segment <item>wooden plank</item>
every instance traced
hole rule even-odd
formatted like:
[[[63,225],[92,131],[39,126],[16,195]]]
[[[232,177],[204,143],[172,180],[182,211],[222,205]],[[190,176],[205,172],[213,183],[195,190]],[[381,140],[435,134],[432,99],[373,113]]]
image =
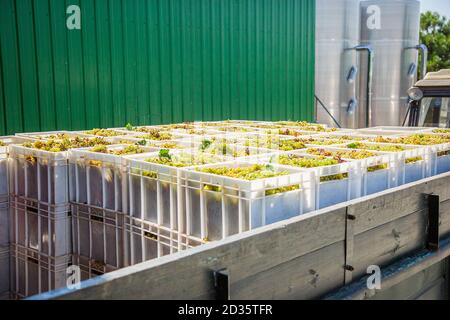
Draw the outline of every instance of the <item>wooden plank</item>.
[[[355,228],[355,234],[359,234],[378,226],[405,216],[422,209],[427,208],[427,202],[424,194],[434,193],[440,195],[442,201],[450,200],[450,190],[449,175],[446,174],[438,177],[432,178],[409,185],[400,187],[393,190],[388,190],[377,196],[372,196],[366,201],[358,201],[349,205],[348,208],[349,214],[356,215]]]
[[[212,271],[224,268],[229,269],[231,286],[243,279],[259,273],[265,271],[319,249],[344,240],[345,234],[345,207],[339,207],[335,210],[322,215],[323,211],[306,215],[249,232],[231,237],[220,242],[207,244],[199,248],[195,248],[188,252],[182,252],[169,256],[125,269],[120,270],[115,273],[117,278],[110,279],[110,274],[104,276],[109,280],[80,291],[62,291],[63,298],[74,299],[203,299],[212,299],[215,295]],[[87,281],[87,287],[93,281]]]
[[[355,236],[353,257],[354,277],[358,278],[366,274],[367,267],[373,265],[384,266],[416,250],[420,250],[424,247],[426,236],[427,216],[425,211],[419,211],[407,216],[385,224],[361,234]]]
[[[366,276],[366,266],[374,264],[382,266],[394,262],[423,248],[426,231],[428,211],[423,193],[438,193],[445,202],[441,206],[441,227],[444,232],[450,231],[450,202],[448,194],[450,175],[447,174],[365,198],[278,223],[197,248],[117,271],[99,278],[90,280],[82,284],[83,290],[73,292],[63,289],[56,293],[42,296],[42,298],[77,299],[212,299],[215,295],[213,271],[226,268],[230,275],[231,299],[248,298],[315,298],[344,283],[344,262],[351,259],[354,270],[352,277]],[[353,234],[346,221],[351,207],[355,216],[355,237],[353,243],[345,242],[349,232]],[[404,273],[383,280],[383,284],[394,285],[409,275]],[[357,295],[367,295],[363,287]],[[422,262],[419,262],[421,268],[432,262]],[[317,288],[311,290],[311,284],[315,282]],[[420,270],[414,266],[407,266],[412,270]],[[320,280],[315,280],[317,273]],[[410,199],[405,202],[402,197]],[[382,208],[384,204],[387,214]]]
[[[441,239],[440,250],[436,252],[431,252],[427,250],[423,250],[413,255],[404,258],[396,262],[381,270],[382,272],[382,289],[385,290],[401,283],[416,274],[425,270],[431,266],[442,261],[450,256],[450,238]],[[374,296],[376,294],[376,290],[372,289],[368,289],[366,283],[368,277],[362,277],[361,279],[347,286],[345,286],[334,292],[331,292],[324,298],[330,300],[356,300],[367,299]]]
[[[270,269],[251,276],[238,282],[233,284],[231,296],[233,300],[253,298],[251,299],[315,299],[320,297],[331,290],[339,288],[344,282],[343,264],[345,263],[344,258],[344,242],[341,241],[287,262]]]
[[[428,296],[428,292],[438,285],[438,283],[444,279],[447,272],[446,267],[447,266],[446,259],[433,265],[422,271],[415,274],[396,285],[385,289],[382,286],[381,290],[376,292],[374,296],[369,298],[371,300],[416,300]]]

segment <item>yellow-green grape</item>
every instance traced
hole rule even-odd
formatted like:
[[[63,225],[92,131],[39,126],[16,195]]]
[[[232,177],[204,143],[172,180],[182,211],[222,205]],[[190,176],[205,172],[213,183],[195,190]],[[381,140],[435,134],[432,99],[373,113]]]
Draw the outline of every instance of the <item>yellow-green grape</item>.
[[[339,173],[341,174],[337,174],[325,176],[320,177],[320,182],[334,181],[338,180],[342,180],[348,178],[348,173]]]
[[[394,152],[399,152],[404,151],[407,149],[405,147],[396,145],[374,145],[366,144],[358,142],[354,142],[347,145],[347,148],[356,149],[363,149],[375,151]]]
[[[326,157],[318,158],[308,158],[299,156],[291,155],[283,155],[279,157],[278,163],[280,164],[299,167],[308,168],[335,165],[339,163],[340,161],[334,158],[324,158]]]
[[[153,140],[159,141],[170,140],[174,137],[173,136],[170,132],[166,132],[155,129],[141,128],[139,129],[144,129],[147,131],[141,131],[147,133],[144,135],[139,137],[139,138]]]
[[[340,150],[332,151],[321,149],[313,148],[311,148],[307,150],[308,155],[309,154],[328,157],[333,157],[345,159],[350,159],[355,160],[368,158],[376,156],[377,155],[373,153],[365,150]]]
[[[103,153],[108,154],[119,155],[117,156],[126,155],[137,154],[144,153],[144,149],[138,146],[134,145],[130,145],[124,148],[120,149],[109,149],[105,146],[103,145],[99,145],[94,147],[91,151],[98,153]]]
[[[215,157],[212,155],[202,153],[193,155],[194,154],[186,154],[184,153],[173,155],[166,156],[160,153],[160,156],[146,159],[145,161],[151,163],[159,164],[174,167],[185,167],[190,166],[201,165],[210,163],[214,163],[220,161],[220,158]]]
[[[271,189],[266,190],[265,193],[266,196],[269,196],[282,193],[288,192],[296,190],[298,190],[302,187],[298,184],[296,185],[295,185],[283,187]]]
[[[247,167],[231,168],[227,167],[209,168],[200,168],[196,169],[197,171],[207,173],[234,178],[246,180],[255,180],[274,177],[287,175],[290,173],[287,171],[275,171],[269,166],[256,164]]]
[[[450,133],[450,129],[438,128],[440,129],[435,129],[431,132],[436,133],[442,133],[446,134]]]
[[[370,140],[374,142],[389,143],[395,143],[413,145],[434,145],[448,143],[450,142],[450,135],[442,135],[420,134],[409,135],[411,136],[401,137],[378,137]]]
[[[387,164],[379,164],[381,165],[377,165],[369,167],[367,169],[368,172],[372,172],[382,170],[387,169]]]
[[[93,147],[99,145],[110,145],[111,143],[106,141],[102,138],[88,138],[76,137],[74,138],[58,140],[52,140],[52,139],[45,141],[40,140],[35,142],[28,142],[21,145],[25,147],[30,148],[52,152],[61,152],[66,151],[70,149],[78,148]]]
[[[302,141],[298,139],[293,139],[295,140],[281,140],[279,144],[279,149],[285,151],[289,151],[302,149],[306,148],[306,146],[303,141]]]
[[[406,159],[405,158],[405,163],[408,164],[415,163],[423,160],[423,158],[421,157],[414,157]]]
[[[150,171],[142,171],[142,175],[146,177],[156,179],[158,176],[156,172]]]
[[[121,133],[118,132],[113,130],[107,129],[102,129],[94,128],[94,129],[86,131],[84,133],[98,136],[107,137],[119,136]]]

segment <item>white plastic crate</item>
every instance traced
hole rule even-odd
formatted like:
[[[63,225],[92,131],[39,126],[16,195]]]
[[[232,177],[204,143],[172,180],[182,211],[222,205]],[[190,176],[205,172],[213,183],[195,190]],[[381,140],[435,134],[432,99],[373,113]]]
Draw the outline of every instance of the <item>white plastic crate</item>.
[[[11,145],[9,148],[10,164],[9,168],[10,184],[10,193],[16,195],[34,199],[51,204],[69,204],[69,183],[75,177],[69,177],[69,171],[68,156],[68,151],[57,152],[53,152],[26,147],[22,145]],[[109,139],[98,137],[83,137],[82,144],[79,140],[77,145],[84,145],[89,141],[93,144],[100,140],[107,144],[112,144]]]
[[[69,199],[68,188],[68,175],[67,152],[59,152],[55,153],[46,151],[29,148],[17,145],[11,145],[9,149],[10,153],[10,192],[15,195],[34,199],[51,204],[63,204],[68,203]]]
[[[128,197],[130,206],[129,215],[133,217],[149,221],[174,230],[179,230],[179,223],[181,223],[178,210],[183,204],[184,195],[181,191],[181,180],[182,172],[180,168],[145,161],[146,159],[159,156],[159,152],[153,154],[130,156],[129,185],[129,190]],[[226,161],[228,158],[222,156],[208,155],[191,151],[171,151],[172,156],[176,158],[183,157],[183,162],[186,167],[197,165],[196,158],[200,157],[215,162]]]
[[[0,141],[2,145],[0,148],[0,203],[8,201],[9,193],[9,182],[8,167],[8,163],[9,145],[31,141],[31,139],[21,137],[11,136],[4,136],[0,137]]]
[[[320,209],[360,197],[361,191],[362,176],[354,162],[347,160],[343,160],[343,162],[331,165],[326,165],[309,168],[282,163],[280,157],[304,158],[314,160],[319,160],[319,157],[306,154],[300,151],[294,151],[292,152],[284,152],[280,153],[276,156],[271,156],[265,159],[265,161],[280,164],[280,167],[288,166],[302,170],[301,174],[305,177],[303,180],[308,181],[312,181],[311,187],[312,197],[314,200],[314,209]]]
[[[8,246],[0,246],[0,296],[4,296],[6,294],[10,291],[10,247]]]
[[[157,258],[201,245],[206,242],[200,239],[182,234],[172,229],[163,227],[144,220],[126,216],[125,219],[125,242],[126,254],[125,259],[128,266]]]
[[[73,178],[70,183],[70,201],[77,203],[83,203],[94,206],[121,212],[128,212],[128,208],[126,196],[128,188],[127,174],[129,161],[127,157],[118,155],[95,152],[90,148],[83,148],[81,149],[73,149],[69,151],[70,174]],[[108,151],[120,151],[130,145],[114,145],[106,147]],[[145,147],[139,147],[143,153],[151,152],[155,149]]]
[[[196,171],[200,168],[235,168],[252,166],[256,163],[241,161],[235,161],[186,169],[182,179],[182,187],[185,193],[185,202],[184,213],[186,224],[186,234],[207,240],[218,240],[228,236],[253,229],[271,223],[293,217],[314,210],[314,202],[312,188],[313,181],[308,181],[306,176],[301,174],[301,170],[289,167],[281,167],[274,164],[269,165],[276,171],[288,171],[288,175],[250,181]],[[290,191],[271,194],[276,188],[293,187],[299,188]]]
[[[399,185],[398,178],[398,173],[400,169],[396,160],[391,154],[381,153],[383,152],[369,151],[375,156],[363,159],[353,159],[342,157],[342,160],[350,161],[353,162],[352,166],[354,171],[361,176],[361,196],[369,195],[375,193],[380,192]],[[329,155],[333,157],[340,152],[353,151],[358,151],[353,149],[340,148],[336,147],[317,147],[313,149],[323,150],[331,154]],[[308,149],[301,151],[308,154]],[[358,186],[355,186],[352,190],[356,190]]]
[[[72,256],[73,265],[79,267],[81,279],[79,280],[83,281],[100,276],[107,273],[117,270],[117,268],[112,267],[103,263],[103,262],[90,259],[87,257],[76,255]]]
[[[72,249],[71,240],[71,216],[70,205],[50,205],[40,202],[20,197],[12,197],[10,204],[10,240],[12,244],[17,244],[25,248],[50,256],[60,256],[70,254]]]
[[[124,238],[124,214],[119,212],[78,204],[72,204],[72,218],[73,254],[87,259],[112,270],[124,267]]]
[[[67,280],[69,275],[67,270],[72,263],[71,255],[55,257],[50,257],[46,255],[37,253],[32,250],[24,248],[18,245],[11,246],[11,281],[10,285],[12,293],[19,298],[23,298],[64,287],[67,285]]]
[[[0,247],[9,245],[9,203],[7,202],[2,202],[4,203],[0,203]]]
[[[394,162],[396,162],[397,171],[398,175],[397,180],[397,185],[400,185],[413,182],[427,177],[427,161],[429,161],[429,156],[426,148],[419,146],[413,146],[385,143],[363,142],[354,145],[358,147],[354,150],[362,150],[373,151],[382,154],[391,154]],[[344,148],[351,144],[351,142],[338,146]],[[369,150],[372,148],[378,148],[382,150]],[[397,147],[400,150],[393,151]],[[392,148],[393,150],[388,150]]]
[[[7,150],[6,152],[7,147],[0,147],[0,203],[9,201],[8,200],[9,189],[8,174],[8,157]]]
[[[426,158],[425,162],[426,168],[426,175],[427,177],[443,173],[450,171],[450,142],[447,142],[439,144],[419,144],[419,141],[418,144],[398,143],[405,146],[419,148],[417,147],[422,147],[426,149]],[[385,140],[387,142],[394,141],[398,141],[398,139],[403,138],[410,136],[404,134],[399,136],[391,137],[386,137]],[[425,134],[419,133],[428,136],[448,136],[431,133]]]

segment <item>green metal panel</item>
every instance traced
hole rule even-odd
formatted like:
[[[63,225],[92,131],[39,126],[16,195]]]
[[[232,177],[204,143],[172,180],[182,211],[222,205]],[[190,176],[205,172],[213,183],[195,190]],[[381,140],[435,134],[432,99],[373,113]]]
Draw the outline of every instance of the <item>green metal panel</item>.
[[[122,126],[128,122],[135,124],[154,124],[194,120],[245,119],[273,120],[284,119],[312,121],[314,104],[314,54],[315,0],[65,0],[0,0],[0,134],[11,134],[16,132]],[[68,30],[66,25],[68,5],[78,5],[81,10],[81,30]]]

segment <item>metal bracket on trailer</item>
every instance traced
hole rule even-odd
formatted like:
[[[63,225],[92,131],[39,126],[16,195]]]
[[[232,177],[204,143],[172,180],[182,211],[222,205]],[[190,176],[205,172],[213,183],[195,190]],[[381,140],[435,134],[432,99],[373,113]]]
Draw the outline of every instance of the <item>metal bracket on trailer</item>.
[[[439,219],[440,199],[439,195],[431,194],[427,194],[428,206],[428,222],[427,231],[426,248],[431,251],[437,251],[439,248]]]
[[[214,284],[216,291],[216,300],[230,300],[230,292],[229,288],[230,288],[229,274],[228,269],[224,268],[216,271],[215,270],[213,274],[214,276]]]
[[[344,284],[348,284],[352,282],[352,275],[354,268],[352,265],[353,256],[354,240],[354,223],[357,217],[353,214],[351,209],[347,208],[346,219],[345,249],[344,280]]]

